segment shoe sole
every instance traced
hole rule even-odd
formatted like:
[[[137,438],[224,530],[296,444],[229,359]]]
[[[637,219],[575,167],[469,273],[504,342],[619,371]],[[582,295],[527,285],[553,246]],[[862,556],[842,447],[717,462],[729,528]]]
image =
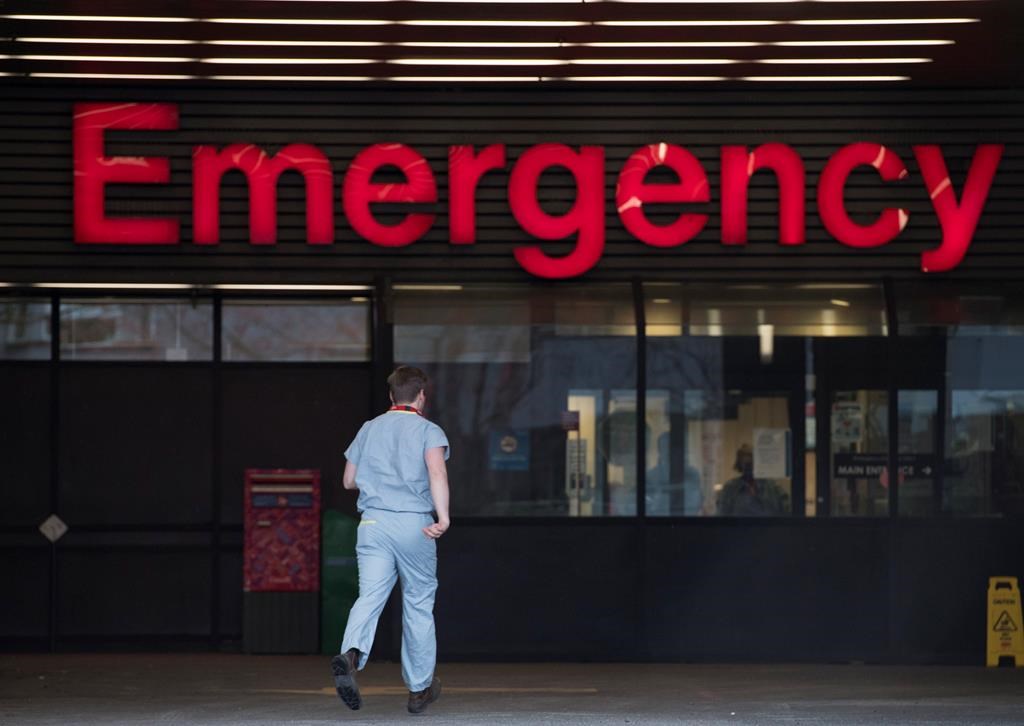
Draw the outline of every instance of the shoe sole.
[[[331,667],[334,678],[337,693],[340,699],[352,710],[360,710],[362,703],[361,698],[355,678],[355,673],[350,671],[347,659],[341,655],[335,655],[331,661]]]
[[[442,688],[439,679],[437,682],[437,688],[431,699],[423,703],[417,711],[412,708],[408,708],[409,713],[414,714],[422,714],[428,706],[438,700],[441,694],[441,690]]]

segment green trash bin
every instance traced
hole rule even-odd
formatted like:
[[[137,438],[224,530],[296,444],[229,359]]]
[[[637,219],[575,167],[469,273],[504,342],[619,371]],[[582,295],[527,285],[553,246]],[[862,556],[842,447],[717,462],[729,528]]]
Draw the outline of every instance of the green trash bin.
[[[321,618],[321,647],[324,654],[337,653],[340,647],[349,611],[358,596],[358,571],[355,551],[358,525],[358,519],[335,510],[326,510],[322,517]]]

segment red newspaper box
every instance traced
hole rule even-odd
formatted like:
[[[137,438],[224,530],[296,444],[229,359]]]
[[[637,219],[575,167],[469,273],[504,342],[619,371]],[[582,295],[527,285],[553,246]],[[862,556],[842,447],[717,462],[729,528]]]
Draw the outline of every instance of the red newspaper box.
[[[320,470],[246,469],[245,474],[244,539],[244,592],[318,592],[320,588],[319,576],[320,562]]]

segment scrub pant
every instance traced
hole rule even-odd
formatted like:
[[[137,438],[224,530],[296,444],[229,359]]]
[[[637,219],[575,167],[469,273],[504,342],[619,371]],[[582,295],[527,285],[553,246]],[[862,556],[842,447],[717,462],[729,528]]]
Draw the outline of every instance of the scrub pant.
[[[356,547],[359,581],[359,597],[351,609],[341,647],[341,654],[354,647],[360,651],[359,670],[363,669],[371,651],[379,616],[397,579],[401,580],[403,607],[403,630],[401,652],[403,678],[410,691],[422,691],[431,684],[436,661],[436,643],[433,610],[436,587],[436,541],[427,537],[421,530],[434,522],[430,514],[367,509],[363,512],[358,530]]]

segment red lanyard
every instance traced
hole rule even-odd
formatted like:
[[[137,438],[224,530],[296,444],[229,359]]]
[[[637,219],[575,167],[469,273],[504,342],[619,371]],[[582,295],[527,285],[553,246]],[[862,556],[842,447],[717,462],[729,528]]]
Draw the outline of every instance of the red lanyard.
[[[388,411],[401,411],[415,413],[420,416],[424,415],[418,409],[412,406],[404,405],[393,405]]]

